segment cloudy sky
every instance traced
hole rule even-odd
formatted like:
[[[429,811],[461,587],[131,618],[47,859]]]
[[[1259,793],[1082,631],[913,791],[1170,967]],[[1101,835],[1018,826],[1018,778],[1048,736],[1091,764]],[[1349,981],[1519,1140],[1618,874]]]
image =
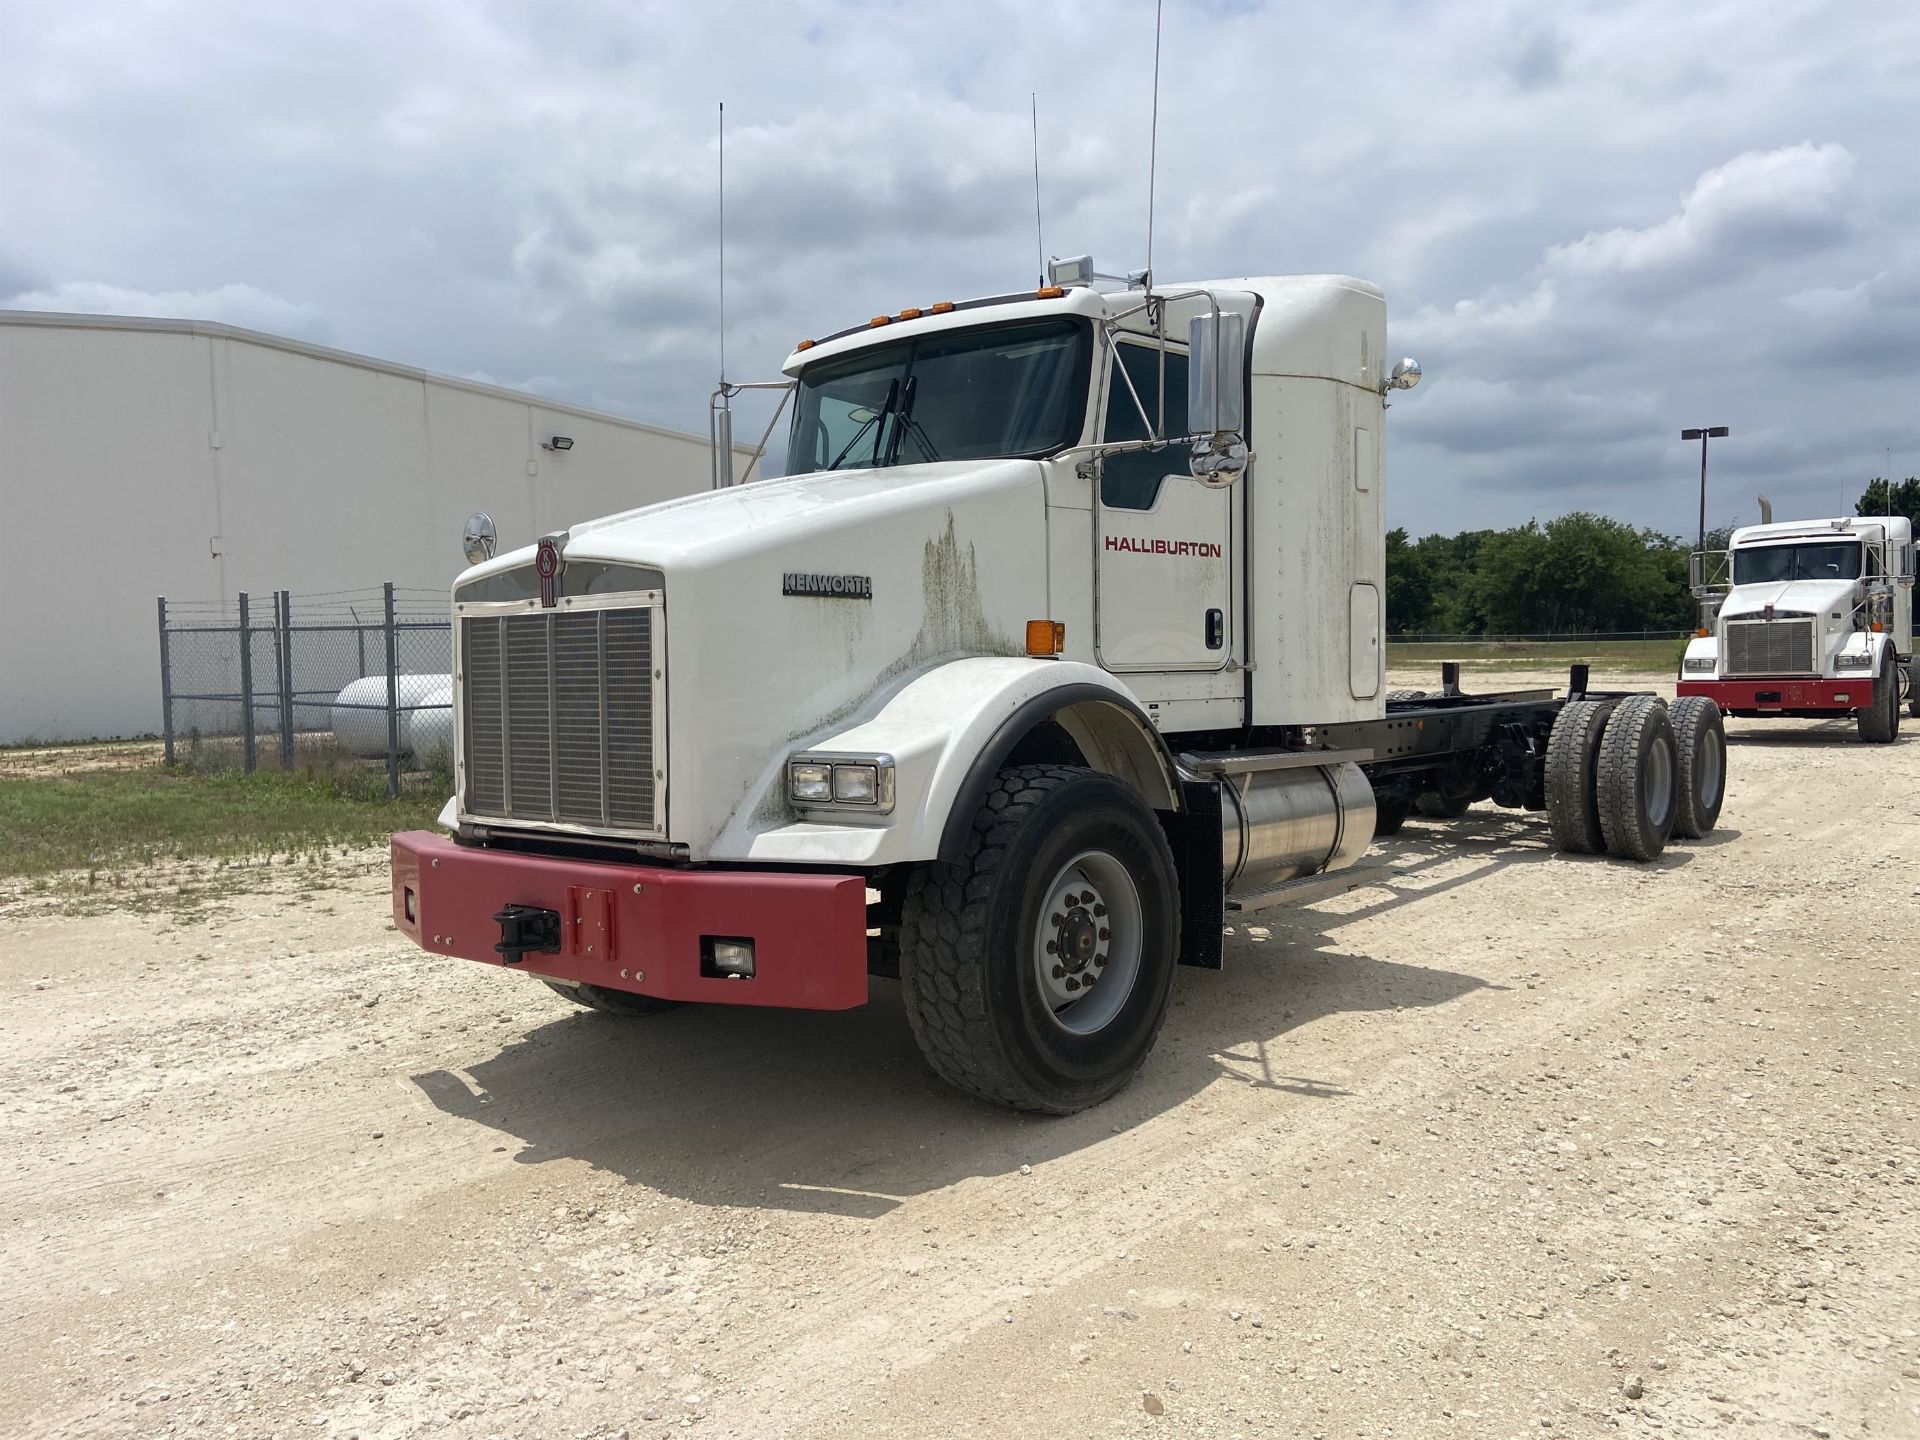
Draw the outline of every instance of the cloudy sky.
[[[933,3],[394,0],[0,0],[0,306],[189,316],[255,327],[698,430],[716,366],[714,119],[728,103],[730,371],[739,379],[771,376],[794,341],[913,303],[1017,288],[1036,270],[1028,96],[1038,91],[1046,247],[1118,270],[1143,262],[1153,20],[1152,0]],[[1871,474],[1920,472],[1920,5],[1913,0],[1608,0],[1604,3],[1168,0],[1165,32],[1155,267],[1161,277],[1344,270],[1387,288],[1393,348],[1421,359],[1427,381],[1393,408],[1390,492],[1393,520],[1420,533],[1591,509],[1681,533],[1694,525],[1698,451],[1676,439],[1684,424],[1730,424],[1713,457],[1712,521],[1751,517],[1757,492],[1783,513],[1830,513]]]

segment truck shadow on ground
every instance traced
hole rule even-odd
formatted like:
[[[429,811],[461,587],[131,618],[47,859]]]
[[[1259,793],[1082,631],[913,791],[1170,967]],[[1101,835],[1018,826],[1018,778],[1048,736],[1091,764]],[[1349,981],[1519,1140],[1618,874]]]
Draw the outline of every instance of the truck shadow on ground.
[[[1843,748],[1866,745],[1860,738],[1857,722],[1851,718],[1831,720],[1785,720],[1778,722],[1727,722],[1726,736],[1730,747],[1834,747]],[[1898,747],[1920,739],[1920,721],[1903,714],[1901,732],[1891,744]]]
[[[1443,1006],[1477,990],[1505,988],[1490,980],[1433,964],[1406,964],[1344,949],[1336,937],[1342,928],[1519,864],[1588,863],[1552,853],[1542,820],[1487,810],[1441,826],[1413,822],[1369,857],[1392,867],[1386,882],[1311,909],[1282,909],[1232,917],[1224,971],[1180,970],[1168,1022],[1141,1076],[1114,1100],[1081,1115],[1052,1120],[1004,1112],[955,1093],[932,1075],[917,1052],[893,981],[875,979],[869,1004],[853,1012],[813,1013],[697,1005],[633,1021],[573,1011],[556,995],[556,1018],[493,1052],[411,1078],[437,1109],[518,1140],[521,1164],[570,1158],[692,1202],[878,1217],[915,1195],[1090,1148],[1220,1083],[1247,1085],[1266,1093],[1275,1107],[1337,1103],[1350,1094],[1331,1077],[1292,1073],[1285,1037],[1328,1016]],[[1677,850],[1655,865],[1685,864]]]

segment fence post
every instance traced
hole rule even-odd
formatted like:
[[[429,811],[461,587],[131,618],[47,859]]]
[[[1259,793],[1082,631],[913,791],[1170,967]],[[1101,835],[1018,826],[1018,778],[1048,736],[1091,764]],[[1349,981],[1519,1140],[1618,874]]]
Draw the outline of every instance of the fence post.
[[[245,591],[238,594],[238,631],[240,650],[240,676],[243,730],[243,773],[252,774],[256,764],[256,741],[253,708],[253,693],[249,596]]]
[[[291,653],[291,611],[290,590],[277,592],[279,670],[281,763],[283,769],[290,769],[293,761],[294,735],[293,712],[293,665]]]
[[[161,673],[164,758],[167,765],[172,766],[175,761],[172,688],[171,683],[170,650],[167,616],[167,602],[165,597],[158,597],[159,648]]]
[[[387,687],[387,761],[389,798],[396,798],[399,792],[399,760],[397,658],[397,641],[393,582],[384,583],[384,610]]]

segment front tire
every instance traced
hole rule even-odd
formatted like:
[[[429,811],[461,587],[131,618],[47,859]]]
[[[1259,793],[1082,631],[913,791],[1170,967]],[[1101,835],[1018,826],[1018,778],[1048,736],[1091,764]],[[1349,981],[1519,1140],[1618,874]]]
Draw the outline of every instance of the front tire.
[[[1863,742],[1879,744],[1890,743],[1897,739],[1900,723],[1899,681],[1897,663],[1889,649],[1874,680],[1870,704],[1857,712],[1859,736]]]
[[[545,984],[557,993],[583,1007],[600,1013],[628,1017],[654,1015],[677,1007],[683,1002],[661,999],[641,994],[582,983],[576,985],[547,980]]]
[[[1178,886],[1171,849],[1154,813],[1134,791],[1114,778],[1076,767],[1031,764],[1001,771],[971,822],[966,855],[957,863],[932,862],[918,868],[909,883],[901,927],[901,988],[914,1036],[934,1072],[962,1091],[1022,1110],[1065,1115],[1098,1103],[1120,1090],[1143,1064],[1166,1017],[1179,937]]]

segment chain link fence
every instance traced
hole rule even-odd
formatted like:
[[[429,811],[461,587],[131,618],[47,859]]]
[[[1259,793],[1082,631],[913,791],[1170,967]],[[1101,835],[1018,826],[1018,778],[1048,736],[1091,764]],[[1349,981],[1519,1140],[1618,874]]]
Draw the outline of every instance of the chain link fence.
[[[341,758],[386,763],[388,794],[398,795],[403,768],[452,769],[451,633],[448,596],[442,591],[400,588],[390,583],[378,588],[295,597],[285,590],[263,596],[241,593],[231,602],[158,601],[163,734],[167,762],[237,767],[248,774],[263,764],[284,768]]]

